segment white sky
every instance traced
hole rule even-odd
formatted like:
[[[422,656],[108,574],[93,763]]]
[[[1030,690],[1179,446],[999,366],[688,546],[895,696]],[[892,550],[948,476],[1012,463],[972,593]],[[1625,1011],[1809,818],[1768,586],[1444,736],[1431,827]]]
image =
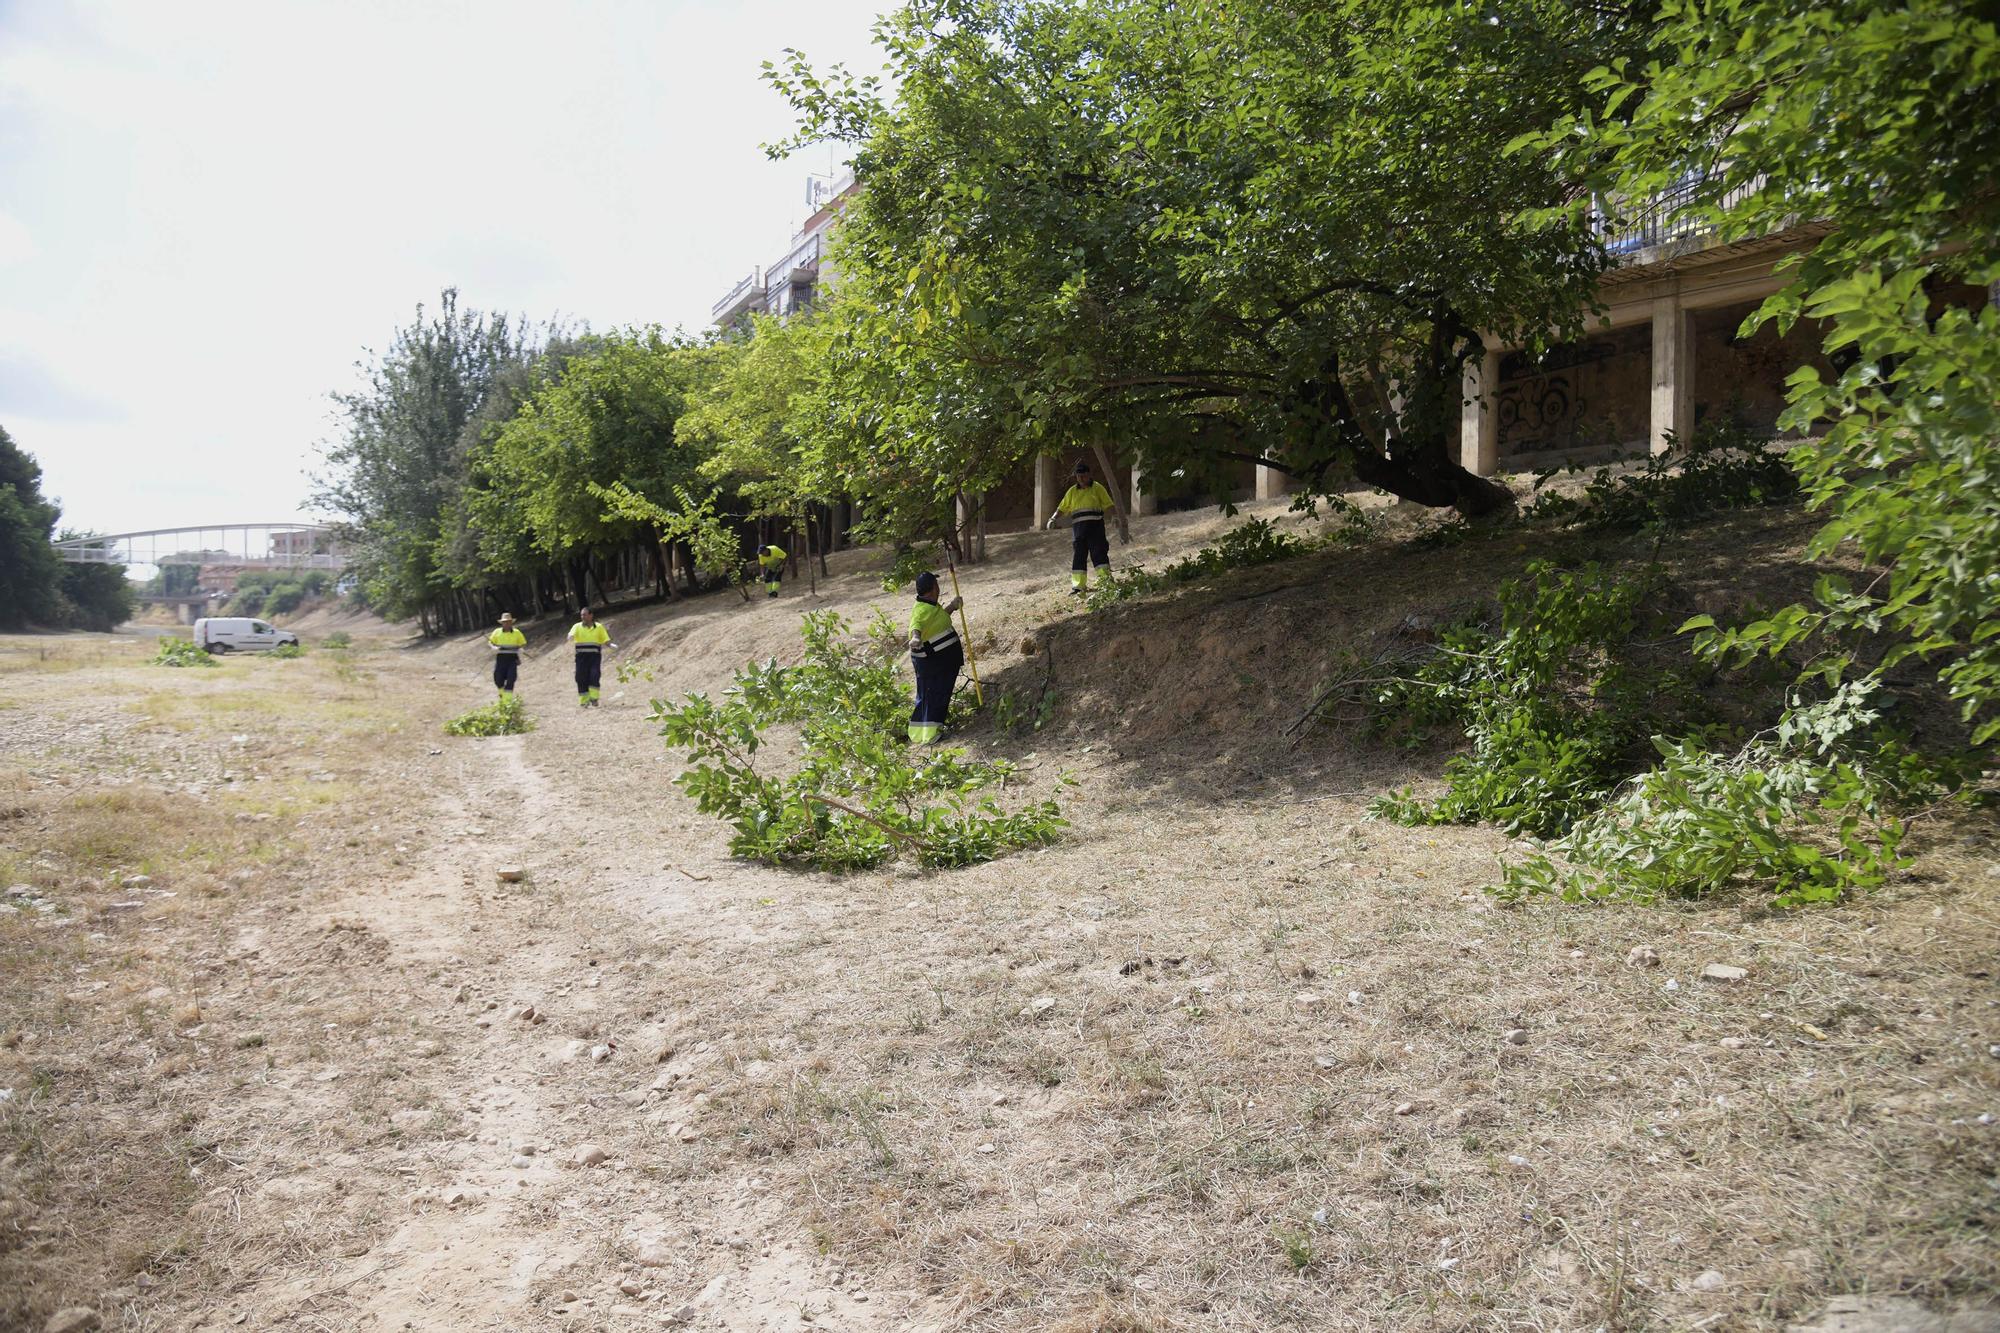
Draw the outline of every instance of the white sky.
[[[602,0],[554,5],[544,0],[0,0],[0,424],[39,461],[68,526],[109,532],[300,517],[320,444],[336,432],[327,392],[354,384],[354,363],[450,284],[474,307],[579,319],[600,330],[632,324],[706,325],[710,306],[754,266],[776,259],[805,210],[806,173],[832,169],[827,148],[774,164],[759,149],[790,131],[791,109],[759,80],[760,63],[796,46],[818,63],[874,68],[870,23],[888,0]]]

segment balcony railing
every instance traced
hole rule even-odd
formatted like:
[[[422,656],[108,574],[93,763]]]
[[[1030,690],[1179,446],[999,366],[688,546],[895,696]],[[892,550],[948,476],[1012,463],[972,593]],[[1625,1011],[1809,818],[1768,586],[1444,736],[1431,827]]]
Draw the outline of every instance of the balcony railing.
[[[763,301],[765,292],[764,277],[760,270],[753,269],[749,275],[733,287],[727,296],[712,307],[712,319],[721,322]]]
[[[1714,225],[1689,211],[1708,179],[1692,174],[1679,183],[1652,196],[1636,208],[1625,206],[1608,208],[1600,203],[1592,209],[1592,228],[1603,240],[1608,254],[1620,259],[1672,242],[1700,238],[1714,233]],[[1724,209],[1731,207],[1763,187],[1761,175],[1724,193],[1714,204]]]

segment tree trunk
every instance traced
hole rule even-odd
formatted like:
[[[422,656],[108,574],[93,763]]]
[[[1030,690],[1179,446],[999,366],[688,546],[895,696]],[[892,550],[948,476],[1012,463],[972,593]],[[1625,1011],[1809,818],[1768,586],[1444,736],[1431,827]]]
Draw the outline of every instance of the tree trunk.
[[[1105,487],[1114,497],[1114,516],[1120,545],[1130,544],[1130,532],[1127,511],[1130,500],[1130,491],[1125,500],[1119,500],[1115,473],[1109,456],[1101,444],[1093,442],[1090,447],[1104,478]]]

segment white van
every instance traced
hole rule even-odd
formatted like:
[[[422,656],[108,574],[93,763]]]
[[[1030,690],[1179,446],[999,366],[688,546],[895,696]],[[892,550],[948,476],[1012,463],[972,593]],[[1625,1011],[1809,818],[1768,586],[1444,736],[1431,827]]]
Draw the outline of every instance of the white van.
[[[299,644],[297,634],[276,629],[266,621],[245,617],[205,617],[195,620],[192,633],[195,644],[210,652],[251,651],[267,651],[285,644]]]

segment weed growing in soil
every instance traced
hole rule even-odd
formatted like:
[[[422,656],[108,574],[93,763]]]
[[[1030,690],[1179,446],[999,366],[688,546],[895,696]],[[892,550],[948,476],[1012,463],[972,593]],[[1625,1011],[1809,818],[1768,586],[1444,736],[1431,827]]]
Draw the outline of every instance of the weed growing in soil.
[[[293,643],[284,643],[271,650],[270,657],[280,659],[292,659],[303,658],[306,654],[306,650],[301,644]]]
[[[206,651],[189,639],[167,636],[160,641],[157,651],[150,660],[152,664],[171,667],[218,667],[219,663]]]
[[[1167,566],[1157,574],[1138,566],[1118,571],[1104,570],[1086,598],[1089,606],[1095,610],[1137,596],[1172,588],[1238,568],[1249,568],[1302,556],[1314,549],[1314,543],[1278,530],[1272,522],[1253,518],[1192,555]]]
[[[1010,764],[969,760],[960,748],[911,748],[903,737],[911,700],[888,656],[848,635],[848,623],[836,613],[820,612],[804,618],[805,661],[787,668],[773,661],[739,670],[719,701],[696,692],[677,703],[656,701],[651,716],[670,745],[687,751],[691,766],[676,779],[703,811],[733,824],[732,854],[749,859],[841,870],[877,865],[905,853],[930,866],[962,866],[993,859],[1010,850],[1053,842],[1066,825],[1053,799],[1007,812],[989,794],[1014,772]],[[773,727],[797,727],[799,766],[785,777],[758,770],[757,761]]]
[[[353,645],[351,637],[346,631],[336,631],[327,635],[322,642],[323,649],[338,651],[351,649]]]
[[[473,709],[446,722],[444,728],[446,734],[453,736],[487,737],[525,733],[533,728],[517,695],[503,694],[489,704]]]

